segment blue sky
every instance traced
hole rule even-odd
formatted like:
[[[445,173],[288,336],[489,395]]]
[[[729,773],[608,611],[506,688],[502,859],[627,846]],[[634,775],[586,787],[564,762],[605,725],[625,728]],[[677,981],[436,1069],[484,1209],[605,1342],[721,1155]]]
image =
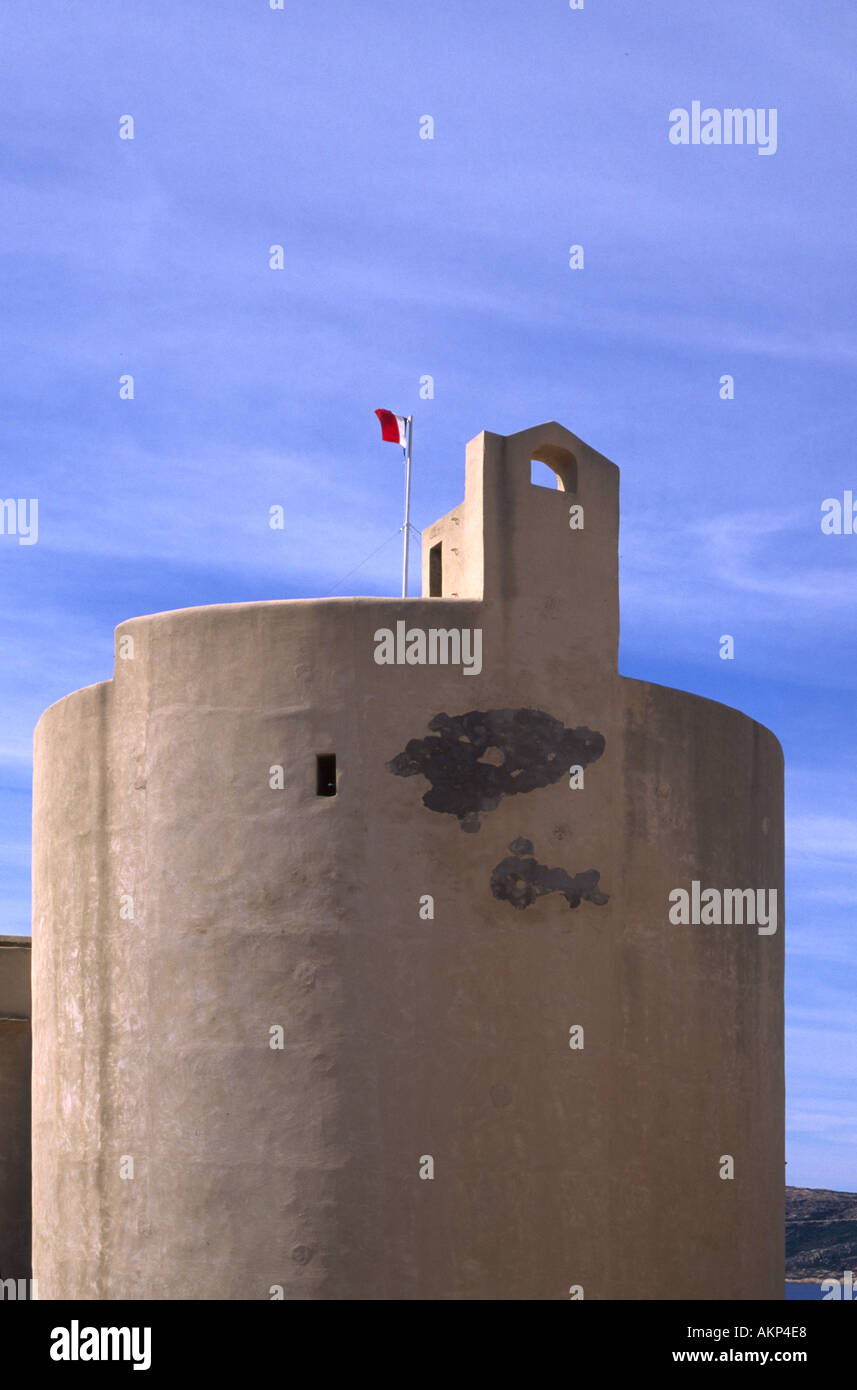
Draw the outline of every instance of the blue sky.
[[[821,535],[821,501],[856,486],[854,55],[857,12],[848,2],[639,0],[507,0],[428,5],[382,0],[269,9],[269,0],[136,0],[136,4],[9,0],[1,14],[2,497],[39,497],[38,544],[0,535],[0,577],[6,596],[0,640],[0,932],[29,931],[31,733],[42,709],[71,690],[111,676],[113,626],[133,614],[214,602],[398,590],[401,477],[398,452],[379,442],[375,405],[415,413],[414,522],[423,527],[461,498],[464,442],[484,428],[506,433],[557,418],[622,468],[622,671],[732,703],[775,730],[787,755],[789,1182],[857,1191],[857,953],[853,944],[857,854],[857,770],[854,757],[857,537]],[[765,158],[752,147],[671,145],[668,112],[692,104],[778,109],[778,151]],[[270,531],[268,508],[287,504],[286,529]],[[719,660],[720,634],[735,635],[735,661]],[[135,400],[119,400],[119,376],[134,374]],[[269,270],[270,245],[284,245],[285,270]],[[569,270],[569,245],[584,246],[584,271]],[[735,400],[719,399],[719,378],[734,375]],[[134,115],[135,140],[118,139],[124,114]],[[435,140],[418,138],[423,114],[434,116]],[[344,585],[337,582],[377,546],[383,548]],[[417,395],[423,374],[435,378],[434,400]]]

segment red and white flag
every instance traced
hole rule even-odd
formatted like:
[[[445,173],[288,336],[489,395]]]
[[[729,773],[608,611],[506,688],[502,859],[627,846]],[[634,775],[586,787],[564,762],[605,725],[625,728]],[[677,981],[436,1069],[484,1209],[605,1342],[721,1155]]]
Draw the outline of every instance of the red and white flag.
[[[382,432],[382,440],[399,444],[403,448],[407,448],[407,418],[399,416],[388,410],[379,408],[374,411],[381,424]]]

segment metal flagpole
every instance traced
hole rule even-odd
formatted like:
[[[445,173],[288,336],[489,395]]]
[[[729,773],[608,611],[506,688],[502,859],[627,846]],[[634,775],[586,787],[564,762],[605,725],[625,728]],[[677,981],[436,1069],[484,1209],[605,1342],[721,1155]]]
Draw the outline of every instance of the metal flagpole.
[[[408,571],[409,549],[411,472],[412,450],[413,416],[408,416],[407,422],[406,473],[405,504],[403,560],[402,585],[402,597],[406,598],[408,594]]]

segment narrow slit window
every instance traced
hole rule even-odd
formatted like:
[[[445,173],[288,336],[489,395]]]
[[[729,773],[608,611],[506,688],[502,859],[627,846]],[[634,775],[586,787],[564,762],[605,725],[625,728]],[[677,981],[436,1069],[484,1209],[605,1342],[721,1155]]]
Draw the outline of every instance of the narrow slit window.
[[[440,597],[443,593],[443,571],[442,542],[430,547],[429,558],[429,597]]]
[[[317,755],[317,796],[335,796],[337,791],[336,780],[336,754]]]

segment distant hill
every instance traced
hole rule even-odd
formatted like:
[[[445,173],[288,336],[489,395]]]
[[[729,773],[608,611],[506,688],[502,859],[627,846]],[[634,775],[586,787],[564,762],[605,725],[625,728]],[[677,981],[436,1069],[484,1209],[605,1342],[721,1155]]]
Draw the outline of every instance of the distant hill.
[[[842,1278],[844,1271],[850,1269],[854,1274],[857,1285],[857,1194],[819,1189],[786,1187],[786,1277],[793,1280],[806,1279]]]

